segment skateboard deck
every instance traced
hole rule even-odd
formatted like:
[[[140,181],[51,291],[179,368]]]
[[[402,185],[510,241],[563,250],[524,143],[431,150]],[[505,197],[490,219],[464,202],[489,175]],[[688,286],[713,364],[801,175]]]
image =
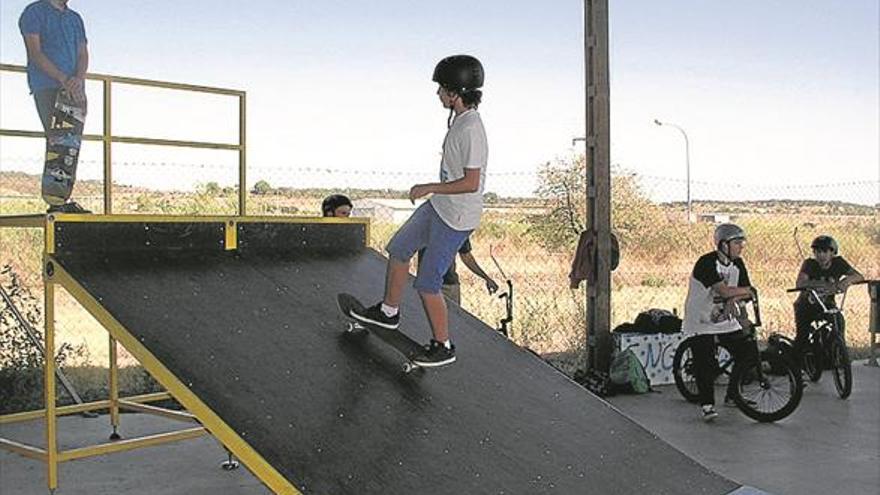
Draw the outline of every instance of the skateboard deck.
[[[46,152],[44,169],[42,179],[42,196],[48,204],[56,206],[64,204],[71,195],[75,179],[86,114],[85,102],[75,103],[73,98],[64,90],[58,92],[49,126],[46,132]]]
[[[337,304],[345,317],[349,320],[346,332],[365,332],[374,335],[396,351],[405,359],[401,369],[406,373],[423,368],[412,361],[413,356],[422,350],[423,346],[419,344],[398,330],[392,330],[362,322],[353,318],[350,313],[352,309],[362,310],[365,306],[351,294],[341,293],[337,295]]]

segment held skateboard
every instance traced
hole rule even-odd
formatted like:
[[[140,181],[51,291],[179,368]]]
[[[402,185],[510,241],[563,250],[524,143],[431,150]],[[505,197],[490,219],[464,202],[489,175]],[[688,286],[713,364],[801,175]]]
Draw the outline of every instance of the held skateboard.
[[[46,152],[44,168],[42,179],[42,196],[47,203],[54,206],[63,205],[71,195],[75,178],[82,138],[86,113],[85,102],[76,103],[66,91],[60,90],[57,95],[50,121],[49,127],[46,132]]]
[[[352,308],[361,311],[365,308],[354,296],[345,293],[337,294],[337,303],[342,313],[349,321],[346,328],[346,332],[365,332],[374,335],[398,352],[406,360],[402,365],[403,373],[409,373],[422,367],[412,361],[413,356],[424,348],[423,347],[399,331],[368,324],[355,319],[351,315]]]

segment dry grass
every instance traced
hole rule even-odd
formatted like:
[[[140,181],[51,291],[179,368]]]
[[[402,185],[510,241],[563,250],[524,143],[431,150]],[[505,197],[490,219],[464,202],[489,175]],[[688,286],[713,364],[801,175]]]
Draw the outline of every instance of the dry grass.
[[[515,208],[503,208],[487,214],[479,231],[473,235],[474,254],[482,266],[502,285],[503,279],[489,256],[490,249],[513,282],[516,293],[512,338],[540,353],[578,352],[584,348],[585,300],[584,289],[572,291],[567,286],[572,252],[551,253],[530,236],[524,214]],[[842,216],[762,213],[742,215],[740,221],[751,235],[745,257],[755,285],[761,290],[764,331],[793,334],[792,296],[783,290],[793,284],[801,259],[792,237],[793,228],[808,221],[818,225],[817,229],[801,236],[805,239],[820,232],[837,236],[848,260],[869,278],[880,279],[880,229],[877,216]],[[697,224],[669,226],[676,234],[667,241],[655,236],[647,246],[636,242],[622,246],[622,262],[612,279],[612,321],[616,324],[633,320],[639,312],[651,308],[682,309],[688,276],[696,257],[711,248],[706,237],[712,226]],[[113,199],[117,212],[180,214],[234,214],[238,197],[233,193],[211,196],[203,194],[166,194],[123,190]],[[11,265],[38,298],[42,288],[40,277],[42,232],[38,229],[0,229],[0,260]],[[59,341],[87,345],[89,364],[107,363],[107,333],[69,296],[61,294],[58,305]],[[503,302],[487,295],[481,282],[461,266],[463,306],[492,327],[504,316]],[[849,343],[863,352],[868,343],[869,299],[862,285],[851,292],[846,305]],[[321,197],[282,198],[271,196],[250,196],[250,211],[256,215],[295,211],[307,215],[316,215]],[[41,211],[42,202],[32,196],[0,201],[0,214]],[[379,220],[372,222],[370,246],[380,251],[398,226]],[[100,212],[102,202],[98,196],[86,198],[85,205]],[[673,215],[657,220],[660,234]]]

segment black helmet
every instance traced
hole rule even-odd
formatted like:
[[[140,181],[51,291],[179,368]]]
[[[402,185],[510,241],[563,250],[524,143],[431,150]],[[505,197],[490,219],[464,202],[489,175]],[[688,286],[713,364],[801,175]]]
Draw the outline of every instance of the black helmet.
[[[838,253],[838,244],[836,240],[832,237],[827,235],[820,235],[813,240],[810,247],[814,250],[825,251],[832,251],[832,254],[837,255]]]
[[[442,59],[435,67],[432,79],[446,89],[460,92],[470,90],[474,90],[483,86],[484,80],[484,72],[483,67],[479,60],[472,56],[466,55],[454,55]]]
[[[322,215],[326,217],[330,217],[334,216],[336,209],[342,206],[354,207],[351,201],[347,196],[340,194],[334,194],[325,198],[322,203]]]

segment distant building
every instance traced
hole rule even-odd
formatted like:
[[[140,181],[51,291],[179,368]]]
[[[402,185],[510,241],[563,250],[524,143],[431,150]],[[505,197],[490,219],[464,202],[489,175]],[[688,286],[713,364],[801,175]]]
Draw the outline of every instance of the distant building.
[[[697,222],[718,224],[725,223],[730,223],[736,221],[738,217],[738,215],[731,214],[727,213],[697,213],[696,216]]]
[[[352,216],[363,217],[368,217],[374,220],[401,224],[407,220],[418,206],[419,206],[426,200],[417,200],[414,205],[407,199],[390,199],[359,199],[353,202],[356,204],[352,211]]]

